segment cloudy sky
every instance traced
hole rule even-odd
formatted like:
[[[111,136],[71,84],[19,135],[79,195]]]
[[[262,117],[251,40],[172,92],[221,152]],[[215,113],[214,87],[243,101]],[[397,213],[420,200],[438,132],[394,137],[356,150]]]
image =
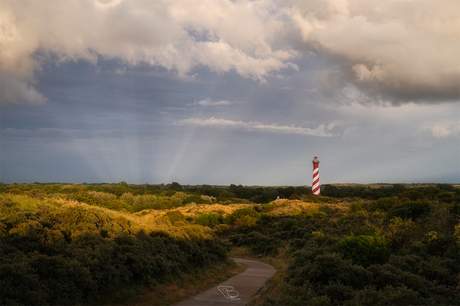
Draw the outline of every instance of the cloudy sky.
[[[415,183],[419,182],[460,183],[460,59],[460,3],[456,0],[404,0],[392,1],[370,0],[154,0],[0,0],[0,57],[1,139],[0,180],[5,183],[56,182],[82,183],[87,182],[169,183],[175,181],[181,184],[311,185],[313,156],[320,158],[320,183]]]

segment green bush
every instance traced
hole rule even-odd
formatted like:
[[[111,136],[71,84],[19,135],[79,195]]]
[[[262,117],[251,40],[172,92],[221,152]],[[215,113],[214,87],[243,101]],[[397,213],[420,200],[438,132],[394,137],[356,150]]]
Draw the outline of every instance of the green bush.
[[[415,201],[421,198],[423,196],[416,190],[405,190],[397,195],[399,199],[404,200],[402,199],[407,199],[411,201]]]
[[[318,295],[326,295],[336,302],[343,300],[344,296],[340,297],[344,292],[351,290],[359,290],[368,285],[372,278],[372,273],[360,266],[354,265],[348,260],[344,260],[341,254],[335,253],[319,254],[315,256],[311,253],[297,252],[293,260],[288,268],[286,279],[291,285],[297,286],[312,285]],[[313,260],[308,260],[313,256]],[[333,296],[330,294],[334,292]]]
[[[259,219],[257,223],[261,225],[263,225],[271,223],[273,219],[270,215],[263,213],[262,212],[259,216]]]
[[[385,264],[383,265],[371,265],[368,269],[373,275],[373,279],[371,284],[375,285],[379,290],[383,289],[390,284],[395,287],[406,286],[411,289],[421,293],[425,296],[429,295],[433,288],[432,284],[427,280],[423,276],[409,272],[394,266],[390,264]]]
[[[452,214],[457,215],[455,216],[460,216],[460,203],[456,203],[452,204],[449,208],[449,212]]]
[[[248,229],[256,226],[258,220],[255,218],[248,215],[245,215],[235,219],[233,223],[236,226],[243,229]]]
[[[390,219],[394,217],[407,218],[405,219],[411,218],[414,220],[427,213],[430,212],[431,208],[430,204],[426,202],[407,202],[402,204],[392,207],[388,213],[388,218]]]
[[[195,221],[197,225],[198,224],[204,226],[212,227],[216,225],[224,223],[223,222],[223,216],[215,213],[211,213],[207,214],[206,213],[198,216]]]
[[[394,287],[388,284],[383,290],[378,290],[373,286],[366,287],[365,289],[355,292],[352,299],[343,304],[347,306],[366,305],[421,305],[420,294],[417,292],[404,286]]]
[[[358,264],[367,267],[373,264],[382,264],[386,262],[390,256],[389,241],[384,237],[373,235],[374,236],[366,235],[361,235],[357,236],[348,236],[338,242],[335,248],[339,252],[343,254],[345,259],[351,259],[354,264]]]
[[[226,223],[230,224],[231,225],[235,225],[235,221],[243,217],[249,217],[253,219],[258,220],[260,216],[258,212],[257,212],[252,208],[242,208],[236,210],[225,218]],[[246,218],[248,222],[252,220],[247,218]]]
[[[386,212],[390,210],[393,207],[400,204],[400,202],[398,198],[394,197],[390,198],[381,198],[373,202],[372,206],[371,204],[371,209],[374,210]]]
[[[294,286],[286,283],[282,283],[279,293],[275,296],[269,297],[264,301],[264,305],[275,306],[283,305],[296,306],[302,306],[306,305],[313,306],[325,306],[332,305],[330,298],[327,296],[318,296],[311,287],[306,285],[302,286]]]
[[[233,235],[229,237],[229,241],[233,243],[236,246],[248,246],[254,253],[259,254],[268,254],[273,253],[276,249],[282,245],[282,239],[271,236],[268,236],[255,231],[248,234],[241,234]]]

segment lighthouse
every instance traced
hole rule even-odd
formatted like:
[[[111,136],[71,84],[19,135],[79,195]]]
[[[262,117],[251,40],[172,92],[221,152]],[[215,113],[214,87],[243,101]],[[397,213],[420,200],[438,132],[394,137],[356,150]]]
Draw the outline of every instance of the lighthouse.
[[[317,157],[315,156],[312,162],[313,164],[313,178],[312,189],[312,193],[316,195],[320,195],[320,191],[319,172],[319,163],[320,163]]]

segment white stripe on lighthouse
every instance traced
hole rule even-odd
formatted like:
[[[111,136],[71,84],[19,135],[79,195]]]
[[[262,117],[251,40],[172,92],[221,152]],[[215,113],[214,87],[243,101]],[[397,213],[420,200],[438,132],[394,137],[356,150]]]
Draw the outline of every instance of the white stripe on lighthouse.
[[[313,176],[312,189],[312,193],[316,195],[320,195],[320,191],[319,172],[319,161],[316,156],[315,157],[313,160]]]

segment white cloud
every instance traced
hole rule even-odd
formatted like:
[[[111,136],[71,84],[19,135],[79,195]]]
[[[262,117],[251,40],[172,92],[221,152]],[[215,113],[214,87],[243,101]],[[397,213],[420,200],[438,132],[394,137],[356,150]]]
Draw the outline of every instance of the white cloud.
[[[445,122],[428,123],[421,127],[420,130],[421,133],[428,131],[434,138],[439,138],[458,137],[460,134],[460,121],[455,122],[449,121],[443,121]]]
[[[265,124],[260,122],[252,121],[248,122],[223,119],[211,117],[206,119],[190,118],[176,121],[172,124],[179,126],[188,126],[211,127],[224,128],[237,129],[246,131],[263,132],[279,134],[306,135],[310,136],[327,137],[333,136],[328,127],[324,124],[321,125],[313,129],[291,125],[291,126],[271,124]]]
[[[233,104],[235,104],[235,102],[231,102],[226,100],[213,101],[211,98],[207,98],[194,103],[194,105],[207,106],[227,106]]]
[[[460,73],[460,64],[458,57],[460,50],[460,20],[458,0],[448,0],[436,2],[430,0],[410,1],[348,0],[315,0],[309,1],[293,0],[292,18],[299,30],[305,44],[304,49],[331,55],[330,59],[338,65],[338,70],[328,83],[335,89],[352,84],[363,91],[373,100],[381,98],[395,103],[424,100],[459,100],[458,81]]]

